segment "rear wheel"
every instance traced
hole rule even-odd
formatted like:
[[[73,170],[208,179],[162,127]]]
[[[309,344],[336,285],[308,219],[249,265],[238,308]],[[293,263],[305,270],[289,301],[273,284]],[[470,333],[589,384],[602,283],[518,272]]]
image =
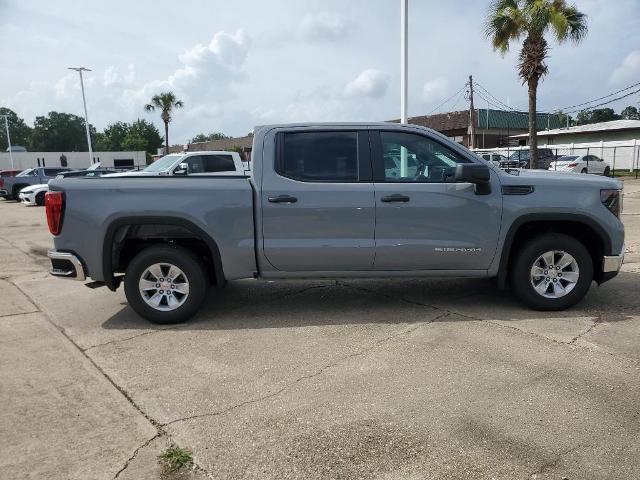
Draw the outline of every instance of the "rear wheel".
[[[170,324],[184,322],[196,313],[204,301],[208,287],[207,277],[199,259],[190,251],[179,246],[162,246],[150,247],[142,251],[130,262],[125,275],[124,283],[127,300],[136,313],[153,323],[162,324]]]
[[[591,257],[584,245],[574,238],[567,235],[556,233],[547,233],[533,238],[522,246],[513,264],[511,271],[511,283],[513,291],[520,300],[531,308],[538,310],[562,310],[573,306],[585,296],[593,279],[593,265]]]
[[[35,197],[35,201],[36,205],[41,206],[43,206],[45,201],[45,192],[39,192]]]

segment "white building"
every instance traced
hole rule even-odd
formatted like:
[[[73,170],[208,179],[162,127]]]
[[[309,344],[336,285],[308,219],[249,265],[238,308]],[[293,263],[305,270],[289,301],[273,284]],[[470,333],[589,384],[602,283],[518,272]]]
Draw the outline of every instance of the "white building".
[[[13,162],[13,168],[18,169],[23,169],[41,166],[54,167],[64,166],[65,160],[68,168],[79,169],[87,168],[92,165],[88,157],[88,152],[12,152]],[[93,163],[100,162],[102,167],[112,167],[124,169],[138,167],[144,167],[146,164],[146,152],[142,151],[131,151],[127,152],[93,152]],[[0,170],[12,168],[11,158],[9,152],[0,152]]]
[[[632,141],[636,139],[640,142],[640,120],[613,120],[615,121],[604,122],[550,130],[544,130],[538,131],[538,143],[549,145],[560,144],[606,142]],[[516,135],[510,137],[528,142],[528,133]]]

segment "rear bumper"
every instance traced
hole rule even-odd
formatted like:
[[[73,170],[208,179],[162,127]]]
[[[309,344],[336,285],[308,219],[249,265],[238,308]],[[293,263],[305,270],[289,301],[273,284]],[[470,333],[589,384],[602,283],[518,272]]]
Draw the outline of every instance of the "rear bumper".
[[[86,278],[85,270],[81,261],[77,256],[72,253],[66,252],[62,252],[55,250],[49,250],[47,255],[52,264],[52,268],[49,273],[54,276],[80,281],[84,281]]]
[[[624,260],[625,250],[625,246],[623,245],[620,255],[603,256],[602,267],[602,281],[599,283],[603,283],[615,277],[619,272]]]

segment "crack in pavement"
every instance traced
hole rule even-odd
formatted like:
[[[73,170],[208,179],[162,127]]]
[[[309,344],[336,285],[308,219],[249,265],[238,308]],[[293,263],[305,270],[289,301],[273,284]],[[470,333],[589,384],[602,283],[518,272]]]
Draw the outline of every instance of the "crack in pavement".
[[[535,471],[530,474],[527,478],[531,480],[537,480],[538,476],[539,475],[543,474],[548,470],[558,465],[565,456],[573,453],[579,449],[583,445],[578,445],[558,454],[555,458],[543,464]],[[561,478],[566,478],[565,476]]]
[[[367,354],[379,346],[392,341],[396,338],[410,334],[423,326],[428,325],[443,317],[447,316],[449,313],[444,313],[425,322],[413,322],[411,327],[383,338],[375,342],[370,346],[348,355],[342,357],[337,360],[322,367],[313,373],[301,376],[276,391],[251,400],[247,400],[218,411],[194,415],[186,417],[175,419],[159,426],[164,427],[177,423],[205,417],[219,416],[246,405],[258,403],[277,396],[301,382],[307,380],[320,376],[326,371],[341,364],[353,358]]]
[[[586,329],[586,330],[581,333],[577,335],[567,344],[571,345],[575,345],[577,341],[578,340],[582,338],[584,336],[588,334],[597,326],[601,323],[601,316],[598,316],[593,322],[593,324]]]
[[[166,433],[160,430],[158,430],[155,435],[136,448],[130,457],[126,460],[124,464],[118,472],[117,471],[114,477],[114,480],[118,478],[128,467],[133,460],[135,459],[139,452],[141,450],[149,445],[153,441],[159,438]]]

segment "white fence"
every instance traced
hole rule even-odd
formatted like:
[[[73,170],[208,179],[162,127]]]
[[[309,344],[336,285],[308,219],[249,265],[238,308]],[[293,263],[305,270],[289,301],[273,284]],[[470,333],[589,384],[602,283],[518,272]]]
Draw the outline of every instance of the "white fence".
[[[13,168],[20,169],[32,168],[40,166],[53,167],[58,167],[63,166],[65,159],[68,167],[78,169],[88,168],[91,164],[89,157],[88,152],[12,152],[13,162],[13,167],[9,152],[0,152],[0,170]],[[128,168],[132,168],[146,165],[146,152],[142,151],[130,151],[126,152],[93,152],[93,162],[100,162],[102,167]]]
[[[594,155],[599,157],[609,164],[612,170],[627,170],[632,171],[640,168],[640,139],[633,140],[618,141],[545,145],[539,145],[538,148],[550,149],[556,156],[571,155]],[[486,152],[493,152],[502,154],[508,156],[516,151],[529,148],[527,147],[504,147],[506,148],[484,149],[476,149],[475,153]]]

